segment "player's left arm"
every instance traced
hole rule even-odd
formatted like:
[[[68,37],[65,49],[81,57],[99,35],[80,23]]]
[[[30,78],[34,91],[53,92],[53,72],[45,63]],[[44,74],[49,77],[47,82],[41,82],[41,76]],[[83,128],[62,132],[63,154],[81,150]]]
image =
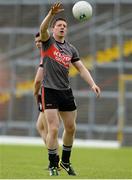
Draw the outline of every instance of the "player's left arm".
[[[78,71],[83,79],[89,84],[92,90],[93,90],[97,97],[100,96],[101,91],[100,90],[100,89],[96,84],[93,79],[90,73],[84,65],[81,60],[77,61],[73,63],[74,66]]]

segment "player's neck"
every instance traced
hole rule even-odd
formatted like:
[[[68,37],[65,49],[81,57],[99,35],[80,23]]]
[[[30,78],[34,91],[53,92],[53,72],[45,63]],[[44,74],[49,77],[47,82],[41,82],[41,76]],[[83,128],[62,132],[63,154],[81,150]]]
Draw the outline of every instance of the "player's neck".
[[[57,42],[64,43],[65,39],[64,37],[58,36],[53,35],[54,38]]]

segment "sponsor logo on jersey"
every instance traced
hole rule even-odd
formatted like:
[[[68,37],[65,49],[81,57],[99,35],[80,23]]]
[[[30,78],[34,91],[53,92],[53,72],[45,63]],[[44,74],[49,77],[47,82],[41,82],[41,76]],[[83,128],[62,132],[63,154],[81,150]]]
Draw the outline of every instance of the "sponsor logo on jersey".
[[[56,48],[55,45],[52,45],[48,50],[44,51],[41,52],[42,57],[47,56],[52,59],[64,66],[64,67],[69,68],[69,67],[71,60],[71,56],[65,54],[60,52],[59,49]]]

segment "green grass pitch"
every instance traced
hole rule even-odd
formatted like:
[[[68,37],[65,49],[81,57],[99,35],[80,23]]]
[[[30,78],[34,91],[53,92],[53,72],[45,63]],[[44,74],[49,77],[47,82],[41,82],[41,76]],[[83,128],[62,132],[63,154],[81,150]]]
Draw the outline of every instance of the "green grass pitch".
[[[47,170],[44,169],[48,167],[47,151],[44,147],[40,146],[25,146],[19,145],[21,146],[11,145],[0,145],[0,179],[56,179],[112,179],[132,179],[132,148],[109,149],[85,148],[73,148],[72,155],[72,163],[77,173],[77,177],[68,176],[66,172],[63,170],[60,171],[60,175],[56,177],[50,177]],[[61,153],[61,147],[60,150]]]

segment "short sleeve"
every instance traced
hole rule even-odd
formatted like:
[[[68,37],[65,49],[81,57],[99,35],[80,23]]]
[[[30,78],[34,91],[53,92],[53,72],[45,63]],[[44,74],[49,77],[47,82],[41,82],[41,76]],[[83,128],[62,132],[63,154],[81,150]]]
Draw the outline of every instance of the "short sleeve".
[[[80,60],[79,53],[77,49],[72,45],[71,44],[72,51],[73,57],[72,55],[71,63],[73,63]]]
[[[50,37],[47,41],[43,42],[42,40],[42,50],[45,51],[48,49],[49,49],[49,48],[54,42],[54,38],[50,36]]]

